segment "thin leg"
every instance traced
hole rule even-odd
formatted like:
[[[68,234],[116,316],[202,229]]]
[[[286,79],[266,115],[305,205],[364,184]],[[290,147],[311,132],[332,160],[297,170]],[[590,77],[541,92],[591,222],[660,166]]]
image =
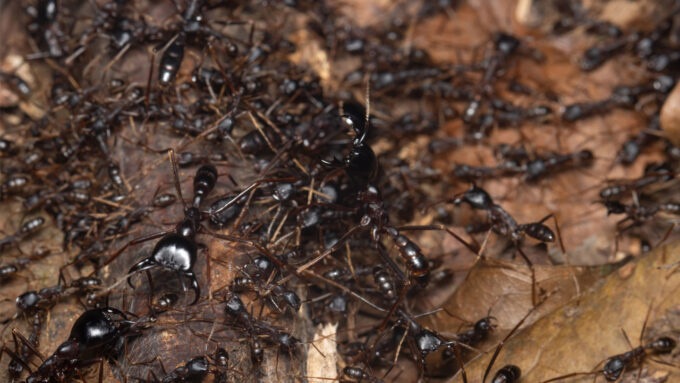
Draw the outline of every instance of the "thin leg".
[[[419,225],[415,226],[404,226],[396,228],[400,231],[407,230],[441,230],[445,231],[452,236],[458,241],[475,254],[477,254],[479,249],[476,248],[470,244],[461,237],[454,232],[449,228],[443,225]]]
[[[498,345],[485,371],[483,378],[482,383],[484,383],[490,372],[492,367],[496,360],[504,344],[521,326],[525,321],[545,300],[543,300],[533,307],[515,326]]]
[[[184,199],[182,194],[178,171],[177,166],[174,149],[168,149],[170,161],[171,161],[173,172],[175,187],[179,198],[183,206],[185,212],[187,208],[186,203]]]
[[[152,52],[151,63],[149,69],[149,73],[147,81],[146,91],[145,98],[145,112],[149,113],[148,112],[150,97],[151,86],[152,80],[153,71],[155,59],[157,52],[158,51],[154,48]]]
[[[12,332],[13,336],[19,338],[23,344],[27,347],[36,355],[42,360],[44,361],[45,357],[33,346],[32,342],[31,342],[22,335],[17,329],[13,329]],[[16,339],[15,337],[15,341],[16,343]]]
[[[464,383],[468,383],[467,376],[462,358],[462,356],[459,348],[457,342],[455,342],[451,345],[454,349],[455,354],[458,361],[459,366],[461,373],[462,378]]]
[[[518,251],[527,264],[530,269],[531,275],[532,285],[531,290],[532,288],[532,303],[535,307],[537,303],[536,286],[537,286],[536,281],[535,270],[533,266],[533,264],[519,246],[516,246],[517,251]]]
[[[114,253],[111,257],[105,261],[102,267],[108,265],[114,260],[124,251],[130,246],[138,244],[158,238],[159,238],[167,234],[171,233],[171,231],[164,231],[155,233],[144,236],[134,239],[130,241],[121,248]]]

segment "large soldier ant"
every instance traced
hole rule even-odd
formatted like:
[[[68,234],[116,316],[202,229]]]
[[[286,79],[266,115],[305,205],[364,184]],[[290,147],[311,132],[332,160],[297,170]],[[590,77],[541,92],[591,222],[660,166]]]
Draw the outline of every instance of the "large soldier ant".
[[[139,261],[130,269],[130,273],[147,270],[159,266],[178,273],[184,289],[187,290],[182,277],[190,278],[190,287],[194,292],[194,299],[191,304],[195,304],[200,296],[200,287],[193,270],[198,250],[198,246],[195,239],[196,234],[207,230],[200,222],[219,214],[233,205],[245,194],[261,183],[274,180],[261,180],[256,182],[242,192],[234,199],[218,208],[208,212],[201,212],[199,208],[204,199],[214,187],[218,174],[216,168],[209,164],[201,166],[197,171],[194,180],[194,193],[192,204],[187,206],[183,198],[179,182],[177,165],[172,149],[170,154],[177,192],[184,206],[184,219],[178,223],[173,231],[163,231],[132,240],[127,243],[113,254],[104,264],[108,264],[130,246],[161,237],[156,244],[150,256]],[[218,238],[245,243],[264,251],[264,248],[251,241],[234,237],[210,232],[210,234]],[[272,256],[272,260],[281,265],[280,261]],[[127,279],[131,286],[131,275]]]
[[[112,308],[98,308],[84,312],[73,324],[68,340],[62,343],[51,356],[44,360],[42,364],[26,378],[26,383],[47,383],[55,381],[64,381],[71,378],[74,373],[79,373],[79,369],[100,361],[100,368],[103,368],[103,360],[114,357],[122,351],[125,337],[138,335],[142,329],[156,319],[143,317],[136,320],[129,320],[125,314],[119,310]],[[4,347],[2,351],[30,371],[30,367],[8,348]],[[15,332],[30,349],[37,355],[42,355],[22,336]]]

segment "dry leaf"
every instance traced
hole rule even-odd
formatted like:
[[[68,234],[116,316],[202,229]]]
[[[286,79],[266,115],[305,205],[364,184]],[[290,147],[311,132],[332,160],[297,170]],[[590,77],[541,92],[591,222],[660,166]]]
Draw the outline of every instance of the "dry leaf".
[[[631,350],[620,330],[624,329],[633,344],[637,347],[645,318],[651,304],[652,310],[643,342],[648,342],[655,337],[667,334],[669,321],[664,317],[680,309],[680,274],[663,266],[680,261],[679,242],[656,249],[639,260],[631,276],[623,280],[617,273],[610,274],[603,283],[547,316],[537,321],[534,325],[519,333],[506,343],[492,369],[492,374],[504,365],[511,364],[519,366],[523,373],[522,382],[537,382],[570,373],[591,371],[597,367],[602,368],[602,363],[606,358]],[[468,382],[480,382],[492,353],[486,353],[466,366]],[[669,382],[680,378],[677,370],[664,365],[645,363],[645,367],[650,370],[669,371]],[[592,382],[593,375],[566,380],[570,382]],[[460,374],[450,380],[450,382],[462,382]]]

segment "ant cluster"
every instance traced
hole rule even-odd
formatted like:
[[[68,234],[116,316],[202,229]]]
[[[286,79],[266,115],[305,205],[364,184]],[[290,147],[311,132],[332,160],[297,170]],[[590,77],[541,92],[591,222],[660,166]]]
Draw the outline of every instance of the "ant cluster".
[[[485,245],[493,233],[532,270],[532,302],[537,308],[547,297],[535,280],[535,255],[526,252],[527,241],[538,241],[545,254],[555,242],[565,252],[556,210],[526,220],[492,186],[501,178],[535,190],[561,175],[587,171],[602,160],[595,147],[539,150],[528,142],[495,144],[497,136],[529,126],[570,125],[622,109],[637,110],[643,102],[650,126],[624,141],[612,166],[632,167],[640,155],[663,142],[667,161],[648,165],[641,177],[613,182],[601,189],[598,201],[611,214],[625,216],[617,227],[619,237],[659,215],[680,215],[680,202],[659,200],[674,179],[680,151],[662,136],[658,114],[678,75],[676,11],[650,31],[626,31],[590,17],[574,4],[550,33],[557,36],[582,28],[601,40],[583,53],[579,69],[592,72],[614,56],[633,54],[648,73],[646,81],[614,88],[605,99],[562,105],[560,96],[520,82],[514,74],[521,64],[544,65],[547,58],[534,43],[502,30],[490,34],[482,57],[444,62],[411,43],[414,25],[452,16],[464,5],[454,1],[397,1],[384,16],[386,23],[361,28],[342,14],[343,2],[303,0],[253,1],[180,0],[151,2],[115,1],[27,0],[0,5],[3,16],[21,11],[25,42],[12,50],[23,58],[20,65],[0,72],[0,86],[20,101],[2,107],[0,146],[0,201],[13,210],[0,243],[0,285],[17,307],[3,330],[13,326],[0,351],[9,380],[46,383],[86,379],[88,367],[98,364],[99,382],[104,381],[106,360],[114,380],[164,382],[262,380],[277,374],[312,380],[301,367],[304,355],[312,347],[309,327],[338,322],[337,351],[343,361],[331,380],[380,382],[394,371],[412,369],[413,380],[442,374],[430,361],[439,353],[449,375],[458,370],[466,383],[465,363],[487,345],[496,327],[491,311],[467,330],[452,334],[425,327],[418,313],[430,308],[420,302],[443,286],[452,286],[452,261],[436,257],[418,244],[426,231],[451,237],[461,253],[478,257],[492,256]],[[609,382],[618,379],[628,367],[641,364],[646,355],[670,353],[676,341],[666,337],[611,358],[602,371]],[[45,355],[45,321],[61,301],[78,301],[77,317],[68,336]],[[503,344],[521,327],[526,316],[499,343],[481,381],[520,382],[522,366],[492,366]],[[497,164],[457,163],[444,169],[439,159],[473,146],[492,151]],[[312,61],[298,58],[312,44],[325,59],[356,64],[342,73],[322,73]],[[59,254],[61,262],[56,281],[37,273]],[[27,256],[22,248],[49,239],[61,247],[37,247]],[[419,142],[418,155],[406,158],[401,151]],[[469,226],[452,217],[462,212],[474,216]],[[16,294],[14,279],[32,286]],[[182,342],[168,346],[168,333]],[[460,127],[459,135],[451,135],[450,126]]]

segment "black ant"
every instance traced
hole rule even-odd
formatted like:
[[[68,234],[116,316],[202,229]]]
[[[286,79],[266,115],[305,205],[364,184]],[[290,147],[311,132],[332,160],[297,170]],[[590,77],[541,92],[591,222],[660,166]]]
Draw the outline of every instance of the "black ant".
[[[639,33],[634,33],[627,36],[617,38],[613,41],[606,44],[593,46],[585,51],[580,61],[580,68],[584,71],[591,71],[596,69],[616,55],[622,52],[627,47],[636,42],[640,37]]]
[[[19,241],[29,236],[34,234],[40,230],[45,223],[45,219],[42,217],[38,217],[31,219],[25,223],[13,234],[0,239],[0,251],[1,251],[12,245],[17,245]]]
[[[458,205],[464,202],[470,205],[472,208],[485,211],[487,215],[488,223],[489,227],[500,234],[509,237],[512,241],[516,249],[524,260],[529,266],[531,270],[532,280],[532,301],[536,303],[535,278],[535,272],[533,264],[522,250],[519,245],[523,235],[525,234],[543,243],[550,242],[554,242],[556,238],[555,233],[547,226],[543,222],[550,218],[555,219],[552,213],[536,222],[520,224],[506,211],[500,206],[494,203],[490,195],[483,189],[474,185],[467,190],[452,198],[451,201],[454,205]],[[560,236],[560,247],[564,253],[564,247]]]
[[[175,24],[170,26],[170,29],[178,29],[177,34],[167,43],[160,62],[158,80],[161,86],[166,86],[173,82],[184,58],[184,51],[187,40],[192,39],[203,42],[204,39],[214,37],[223,40],[229,40],[206,24],[200,11],[203,5],[203,0],[189,0],[181,21]],[[237,46],[228,41],[228,46],[233,50],[237,49]]]
[[[233,200],[210,212],[201,212],[199,208],[204,199],[214,187],[218,176],[216,168],[209,164],[201,166],[197,171],[194,180],[194,193],[192,204],[188,206],[182,197],[174,151],[170,149],[170,156],[172,164],[176,190],[184,206],[184,219],[178,223],[173,231],[164,231],[131,240],[113,254],[103,265],[108,264],[130,246],[161,237],[155,246],[150,256],[139,261],[130,269],[130,273],[146,270],[159,266],[178,273],[184,289],[187,290],[182,275],[190,279],[191,288],[194,292],[195,296],[191,304],[195,304],[200,296],[200,288],[193,269],[198,250],[198,246],[195,240],[196,234],[205,231],[218,238],[250,244],[262,251],[280,266],[284,265],[255,242],[230,236],[209,232],[200,222],[207,218],[211,218],[234,205],[240,198],[263,182],[282,181],[287,179],[268,179],[257,181],[243,191]],[[128,276],[128,282],[132,287],[131,276]]]
[[[490,226],[499,233],[510,237],[516,243],[520,242],[522,234],[526,234],[542,242],[554,242],[556,237],[553,231],[542,223],[554,215],[549,215],[539,221],[525,224],[518,224],[512,216],[500,206],[494,203],[493,200],[487,192],[478,186],[473,185],[466,191],[452,198],[451,202],[458,205],[464,202],[470,205],[472,208],[486,211]]]
[[[38,341],[40,336],[43,318],[48,309],[53,306],[56,299],[69,295],[74,292],[83,293],[87,293],[95,289],[100,287],[102,281],[97,278],[91,277],[85,277],[73,281],[66,285],[59,284],[55,286],[44,288],[38,291],[30,291],[20,295],[15,300],[17,308],[25,315],[32,317],[32,330],[28,340],[34,348],[38,347]],[[12,360],[9,365],[10,373],[17,377],[23,372],[22,364],[16,360]],[[23,362],[27,362],[31,354],[31,346],[23,343],[19,356]]]
[[[625,218],[616,223],[621,232],[634,226],[650,220],[654,218],[656,214],[661,212],[676,215],[680,215],[680,203],[675,203],[671,202],[652,205],[642,205],[640,204],[636,194],[633,195],[634,202],[630,204],[625,204],[618,201],[610,200],[606,200],[601,202],[607,209],[607,215],[612,214],[625,214]],[[624,228],[621,228],[622,224],[628,221],[632,221],[630,225]]]
[[[44,248],[39,248],[34,252],[30,255],[26,257],[21,257],[16,259],[9,263],[0,266],[0,282],[4,281],[18,274],[21,270],[25,268],[30,264],[35,261],[46,257],[51,254],[51,250]]]
[[[588,165],[592,163],[594,157],[592,152],[589,150],[581,150],[575,153],[557,154],[549,153],[529,162],[526,164],[525,179],[528,181],[534,181],[544,177],[561,169],[578,166]]]
[[[628,108],[637,104],[639,96],[649,93],[657,93],[662,95],[669,92],[672,88],[675,81],[667,76],[660,76],[649,83],[637,86],[620,86],[613,89],[609,97],[596,101],[575,103],[565,106],[561,116],[562,119],[567,122],[572,122],[608,112],[615,108]]]
[[[675,175],[673,171],[665,164],[653,164],[655,165],[648,166],[643,176],[632,180],[624,180],[615,182],[615,183],[600,190],[599,195],[603,200],[609,200],[620,196],[625,193],[633,191],[636,192],[643,188],[654,184],[667,182],[673,179]]]
[[[194,299],[191,304],[195,304],[200,296],[200,288],[192,267],[196,260],[198,248],[194,238],[200,225],[201,213],[198,208],[204,198],[214,187],[218,175],[214,165],[205,165],[198,169],[194,181],[194,196],[192,206],[185,209],[185,218],[176,227],[174,232],[162,233],[163,237],[156,244],[150,256],[136,263],[130,270],[130,274],[160,266],[175,271],[188,278],[195,295]],[[156,238],[159,234],[145,237],[145,239]],[[132,286],[130,275],[127,282]],[[186,291],[183,279],[181,279],[183,287]]]
[[[161,361],[161,368],[164,374],[159,380],[153,371],[149,371],[150,378],[145,379],[148,382],[176,383],[200,381],[206,377],[210,373],[214,374],[216,382],[226,381],[225,373],[228,366],[229,356],[228,352],[221,347],[216,349],[215,353],[211,357],[205,356],[197,357],[190,360],[168,373],[165,372],[165,368]]]
[[[270,260],[265,256],[261,256],[256,258],[245,267],[243,273],[246,276],[240,277],[235,277],[232,281],[230,291],[238,293],[249,291],[255,291],[259,297],[263,296],[264,292],[268,292],[269,302],[280,312],[283,310],[278,306],[282,303],[284,303],[297,313],[301,305],[301,301],[299,297],[295,292],[285,289],[277,284],[266,282],[274,266]]]
[[[59,2],[56,0],[38,0],[37,6],[29,6],[24,10],[34,19],[28,26],[28,31],[34,34],[39,33],[40,38],[39,43],[47,46],[49,52],[30,55],[34,58],[47,57],[58,58],[64,56],[64,49],[63,44],[65,37],[59,26]]]
[[[81,368],[99,362],[102,369],[104,359],[115,357],[122,351],[125,338],[141,334],[140,330],[147,327],[149,323],[156,320],[152,318],[142,317],[136,320],[129,320],[125,314],[119,310],[110,307],[93,309],[85,312],[73,324],[68,340],[59,345],[54,353],[49,357],[34,371],[26,378],[26,383],[48,383],[56,380],[63,381],[68,379]],[[8,348],[4,347],[1,352],[6,353],[30,372],[30,367]],[[15,331],[14,332],[37,356],[41,355],[22,335]]]
[[[20,195],[25,193],[26,189],[30,182],[29,176],[21,175],[13,175],[4,181],[0,186],[0,200],[5,200],[8,196],[15,195]]]
[[[347,379],[349,379],[356,382],[367,381],[370,383],[383,383],[383,380],[377,378],[371,375],[364,370],[358,367],[352,366],[347,366],[343,368],[343,376]]]
[[[29,97],[31,94],[31,89],[27,82],[17,75],[16,74],[0,71],[0,82],[3,82],[7,84],[20,94],[23,97]]]
[[[251,338],[251,358],[254,364],[261,364],[264,351],[257,335],[263,334],[267,335],[268,340],[279,345],[281,350],[288,352],[294,352],[296,349],[296,345],[299,341],[289,334],[273,327],[264,322],[255,320],[247,310],[246,307],[238,295],[230,293],[230,297],[226,300],[225,313],[232,318],[238,323],[245,327]]]
[[[673,339],[669,337],[661,337],[645,345],[642,343],[647,323],[651,310],[651,306],[646,315],[639,341],[640,346],[634,348],[625,332],[622,328],[623,335],[631,348],[629,351],[611,357],[606,360],[603,369],[590,372],[582,372],[572,373],[550,379],[541,383],[546,383],[565,379],[574,376],[589,375],[593,375],[601,372],[606,381],[614,382],[619,380],[624,371],[633,367],[638,366],[642,369],[642,364],[647,357],[654,355],[670,354],[676,346],[677,342]]]

